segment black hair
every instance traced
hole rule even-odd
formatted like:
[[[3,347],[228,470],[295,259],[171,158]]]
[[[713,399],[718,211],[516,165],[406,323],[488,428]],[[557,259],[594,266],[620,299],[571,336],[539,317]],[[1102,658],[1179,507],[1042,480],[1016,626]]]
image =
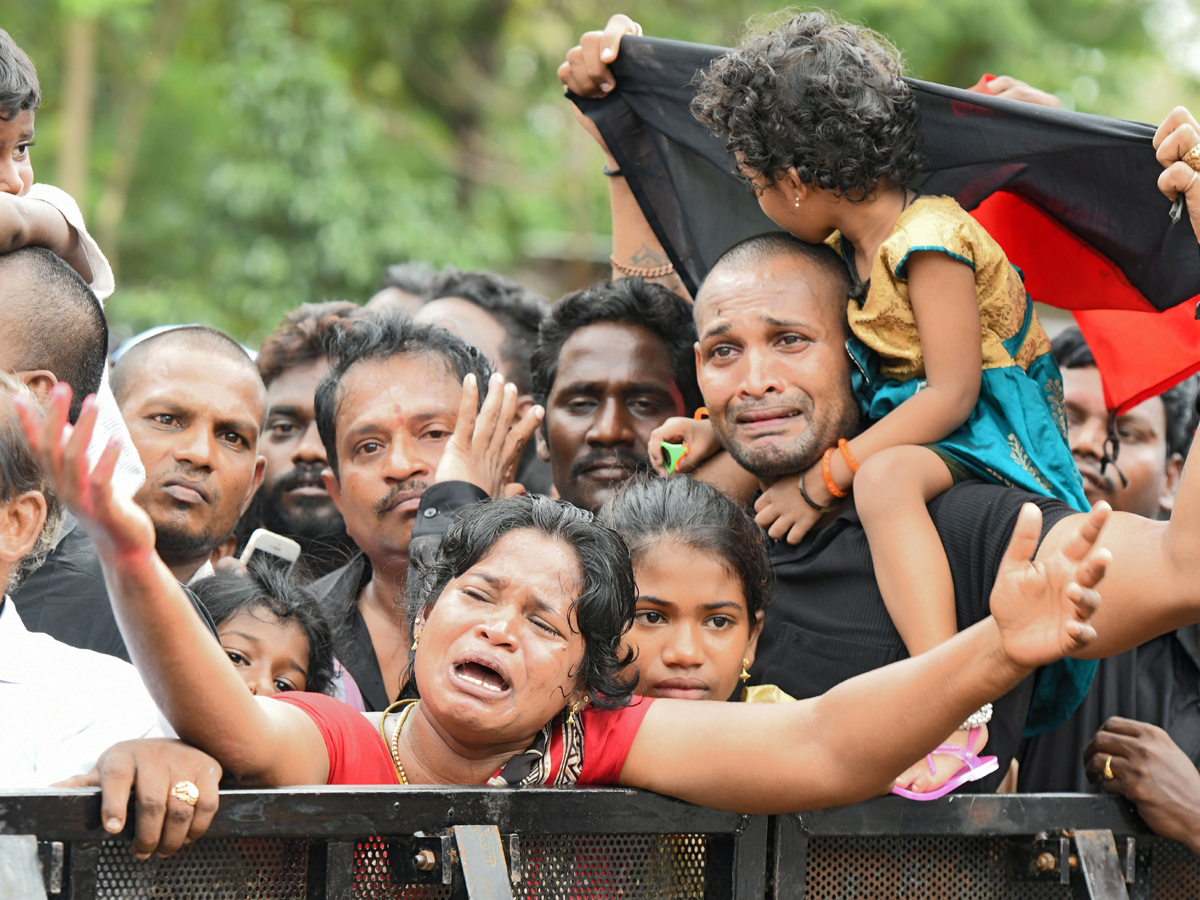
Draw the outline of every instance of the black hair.
[[[40,87],[35,67],[29,57],[15,42],[6,30],[0,29],[0,118],[8,122],[25,110],[37,110],[41,104]]]
[[[634,564],[663,541],[674,541],[716,558],[731,576],[740,582],[753,628],[755,615],[769,605],[773,576],[761,529],[739,505],[716,488],[688,477],[661,478],[653,476],[640,476],[629,481],[599,510],[598,521],[619,533],[628,545]]]
[[[860,202],[883,180],[900,187],[920,171],[924,161],[917,102],[911,88],[904,80],[900,55],[886,38],[864,27],[840,22],[826,13],[816,11],[799,14],[767,33],[752,37],[696,75],[693,116],[726,141],[728,151],[739,156],[743,167],[770,180],[794,166],[800,181]]]
[[[634,277],[613,282],[602,282],[586,289],[567,294],[551,306],[541,325],[536,349],[532,358],[532,392],[535,403],[545,406],[555,381],[562,346],[577,329],[599,323],[611,322],[642,326],[660,339],[668,347],[674,377],[689,415],[703,403],[696,378],[694,347],[697,337],[690,304],[663,286]]]
[[[295,623],[306,636],[309,646],[306,692],[330,693],[334,678],[334,668],[331,629],[314,594],[287,576],[265,565],[252,565],[248,572],[236,571],[220,572],[197,581],[190,587],[210,614],[218,627],[229,618],[242,612],[254,613],[264,609],[283,623]]]
[[[0,282],[10,288],[1,318],[19,339],[17,358],[4,361],[14,371],[46,370],[53,373],[57,379],[70,385],[73,394],[69,414],[72,424],[77,420],[84,399],[99,390],[106,364],[108,345],[108,327],[101,304],[82,277],[69,265],[47,248],[28,246],[0,256]]]
[[[1159,395],[1164,407],[1166,429],[1165,440],[1167,457],[1177,454],[1186,457],[1197,428],[1197,401],[1200,396],[1200,378],[1193,375]],[[1079,328],[1072,326],[1059,333],[1051,342],[1051,353],[1061,369],[1097,368],[1094,356]]]
[[[422,355],[440,360],[448,372],[460,382],[469,374],[474,374],[479,388],[480,405],[484,399],[492,372],[490,363],[482,353],[445,329],[412,321],[408,315],[397,309],[368,310],[338,330],[330,343],[331,369],[318,385],[315,396],[315,416],[319,434],[326,451],[328,463],[336,478],[339,472],[336,439],[336,418],[343,400],[342,381],[352,367],[361,362],[380,361],[403,355]]]
[[[504,329],[506,336],[501,351],[520,393],[528,395],[531,391],[531,358],[537,344],[539,325],[550,307],[546,298],[502,276],[487,271],[461,271],[452,266],[447,266],[432,279],[425,292],[425,302],[448,298],[462,298],[493,315]]]
[[[632,624],[635,611],[635,584],[628,549],[618,533],[598,523],[592,514],[568,503],[530,494],[497,501],[483,501],[463,510],[456,518],[435,554],[426,562],[417,562],[417,576],[407,596],[410,627],[418,615],[427,615],[451,580],[460,576],[478,562],[505,534],[526,528],[570,546],[582,573],[579,595],[572,606],[578,629],[584,641],[584,655],[577,673],[580,685],[588,692],[592,705],[609,710],[628,705],[639,676],[622,677],[621,672],[633,663],[633,651],[622,649],[623,639]]]
[[[264,384],[268,386],[288,369],[309,365],[329,356],[334,333],[344,325],[347,318],[351,318],[362,312],[360,307],[348,301],[331,301],[319,303],[305,303],[285,315],[282,323],[263,340],[255,361]]]

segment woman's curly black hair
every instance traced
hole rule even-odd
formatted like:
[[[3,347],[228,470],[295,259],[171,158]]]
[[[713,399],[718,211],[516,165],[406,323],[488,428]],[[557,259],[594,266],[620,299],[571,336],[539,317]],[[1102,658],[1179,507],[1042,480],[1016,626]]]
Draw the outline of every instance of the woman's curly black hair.
[[[623,637],[632,625],[635,609],[635,584],[628,547],[616,532],[598,523],[591,513],[564,502],[533,495],[493,501],[482,501],[461,511],[429,562],[413,561],[419,567],[408,597],[410,623],[420,614],[426,617],[450,581],[460,576],[478,562],[505,534],[526,528],[568,545],[574,554],[582,572],[579,594],[572,607],[578,630],[584,641],[584,657],[576,674],[580,685],[588,691],[592,705],[609,710],[628,705],[639,679],[636,670],[628,678],[620,675],[633,662],[633,651],[622,651]]]
[[[306,692],[332,694],[335,674],[330,626],[321,610],[316,597],[292,578],[265,565],[251,565],[249,570],[220,572],[196,582],[191,588],[218,626],[240,612],[255,613],[259,610],[265,610],[284,624],[295,623],[305,635],[309,644]]]
[[[910,86],[903,80],[900,54],[886,38],[866,28],[834,20],[826,13],[816,11],[799,14],[764,35],[752,37],[697,75],[692,111],[696,118],[725,140],[744,168],[773,182],[776,176],[794,166],[801,181],[858,202],[866,198],[882,178],[896,186],[903,186],[920,171],[924,158],[917,103]]]

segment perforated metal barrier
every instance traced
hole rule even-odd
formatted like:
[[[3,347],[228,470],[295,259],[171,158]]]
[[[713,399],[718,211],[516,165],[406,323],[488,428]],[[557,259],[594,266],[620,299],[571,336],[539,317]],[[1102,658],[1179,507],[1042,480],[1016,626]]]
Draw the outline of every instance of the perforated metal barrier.
[[[36,837],[38,886],[49,900],[72,898],[177,898],[181,900],[654,900],[829,900],[851,898],[1067,900],[1075,897],[1200,899],[1200,860],[1182,846],[1152,836],[1123,800],[1078,795],[954,796],[922,805],[891,797],[837,810],[773,817],[750,817],[703,809],[651,794],[627,790],[529,791],[419,788],[363,791],[324,789],[222,792],[220,811],[205,838],[168,859],[134,860],[126,837],[111,838],[100,830],[98,792],[52,790],[0,795],[0,897],[26,900],[5,889],[6,848],[31,852]]]

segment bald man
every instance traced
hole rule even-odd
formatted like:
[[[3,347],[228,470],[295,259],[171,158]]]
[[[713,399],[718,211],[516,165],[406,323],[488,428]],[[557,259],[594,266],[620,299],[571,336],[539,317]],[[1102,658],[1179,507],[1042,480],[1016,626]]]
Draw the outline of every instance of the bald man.
[[[147,477],[133,498],[148,511],[156,529],[157,550],[178,580],[185,584],[212,571],[209,559],[213,549],[228,538],[262,479],[264,460],[258,454],[258,440],[266,409],[266,391],[253,361],[235,341],[220,332],[200,326],[189,326],[157,334],[134,346],[112,367],[112,388]],[[43,568],[34,573],[13,597],[25,625],[70,645],[129,659],[110,606],[95,548],[79,527],[58,545]]]
[[[200,326],[187,326],[152,335],[127,351],[112,368],[113,392],[146,472],[146,480],[133,499],[147,511],[155,525],[157,552],[182,584],[208,572],[211,553],[230,536],[262,480],[265,461],[258,453],[258,441],[267,408],[266,390],[254,363],[238,343],[216,330]]]

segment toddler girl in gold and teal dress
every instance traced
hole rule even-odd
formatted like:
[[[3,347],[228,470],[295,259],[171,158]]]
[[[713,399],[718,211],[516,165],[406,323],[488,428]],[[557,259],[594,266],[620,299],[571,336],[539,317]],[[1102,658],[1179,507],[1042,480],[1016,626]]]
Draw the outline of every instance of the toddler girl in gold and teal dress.
[[[1067,443],[1061,378],[1019,273],[985,229],[950,197],[924,196],[905,186],[921,171],[923,148],[916,103],[895,50],[880,35],[815,12],[803,14],[719,59],[699,76],[693,111],[724,138],[767,215],[800,240],[827,243],[843,257],[849,278],[847,349],[853,361],[852,382],[867,427],[856,435],[845,434],[799,477],[782,479],[765,491],[756,504],[758,522],[774,537],[796,543],[854,487],[856,508],[867,534],[883,600],[909,652],[917,656],[957,632],[953,583],[944,550],[925,504],[960,480],[975,478],[1060,498],[1083,512],[1089,507]],[[1040,672],[1025,733],[1049,731],[1070,716],[1090,686],[1096,663],[1068,660]],[[935,790],[960,769],[961,761],[951,757],[914,769],[905,787],[918,795]],[[974,753],[966,728],[947,741]]]

